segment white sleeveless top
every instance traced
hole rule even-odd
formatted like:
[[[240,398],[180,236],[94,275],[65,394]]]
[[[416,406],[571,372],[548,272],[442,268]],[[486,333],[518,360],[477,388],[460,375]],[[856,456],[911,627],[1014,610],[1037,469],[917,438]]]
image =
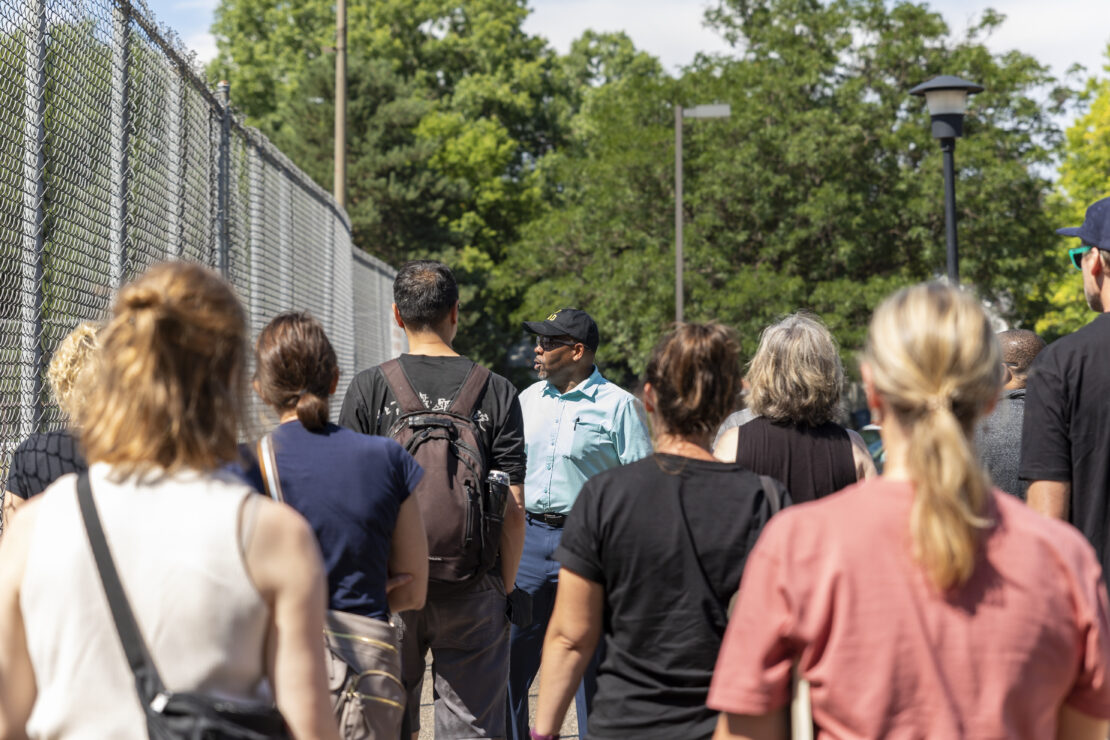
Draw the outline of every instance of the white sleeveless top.
[[[164,683],[172,690],[196,690],[233,699],[260,699],[269,695],[264,679],[264,648],[270,611],[246,573],[239,545],[239,507],[252,490],[229,474],[187,472],[114,478],[108,465],[99,462],[89,470],[93,495],[120,578],[142,634]],[[42,494],[21,588],[21,608],[38,696],[26,729],[31,738],[147,738],[144,716],[93,558],[76,499],[76,476],[67,474]]]

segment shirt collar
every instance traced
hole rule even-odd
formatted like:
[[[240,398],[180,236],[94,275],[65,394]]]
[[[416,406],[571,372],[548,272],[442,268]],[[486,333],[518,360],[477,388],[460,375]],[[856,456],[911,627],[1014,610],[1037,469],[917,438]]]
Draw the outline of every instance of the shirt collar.
[[[567,398],[572,398],[579,396],[595,400],[600,387],[606,381],[594,364],[590,376],[580,384],[565,394],[560,394],[558,390],[548,381],[543,390],[543,395]]]

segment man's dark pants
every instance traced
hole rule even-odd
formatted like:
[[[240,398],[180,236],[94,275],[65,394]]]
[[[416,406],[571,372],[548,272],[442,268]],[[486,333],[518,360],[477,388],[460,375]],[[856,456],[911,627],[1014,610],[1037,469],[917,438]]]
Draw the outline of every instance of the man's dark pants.
[[[528,516],[523,554],[514,585],[533,596],[532,610],[533,622],[527,628],[510,627],[510,661],[507,710],[507,737],[511,740],[529,740],[528,693],[539,668],[544,638],[553,610],[560,564],[552,558],[562,536],[562,529]],[[596,673],[601,651],[599,645],[576,692],[575,699],[580,736],[586,736],[587,718],[596,688]]]

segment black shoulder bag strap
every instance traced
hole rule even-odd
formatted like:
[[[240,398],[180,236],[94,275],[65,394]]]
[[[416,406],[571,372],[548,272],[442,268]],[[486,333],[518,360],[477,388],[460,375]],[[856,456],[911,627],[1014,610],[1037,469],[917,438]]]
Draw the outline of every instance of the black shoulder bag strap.
[[[772,516],[778,513],[782,508],[782,493],[780,489],[780,484],[774,479],[766,475],[759,475],[760,482],[769,504]]]
[[[693,536],[686,513],[680,489],[677,498],[678,508],[684,531],[686,535],[686,542],[697,566],[697,571],[710,594],[714,594],[715,590],[697,552]],[[782,496],[781,485],[771,477],[763,475],[759,475],[760,484],[768,501],[772,516],[778,513],[782,508]],[[713,604],[719,608],[714,615],[720,625],[727,625],[729,619],[733,610],[739,592],[735,592],[730,600],[726,608],[714,599]]]
[[[142,638],[125,594],[102,528],[93,498],[87,471],[77,478],[77,496],[80,509],[99,574],[120,639],[139,692],[140,700],[146,702],[142,684],[155,695],[164,694],[164,686]]]

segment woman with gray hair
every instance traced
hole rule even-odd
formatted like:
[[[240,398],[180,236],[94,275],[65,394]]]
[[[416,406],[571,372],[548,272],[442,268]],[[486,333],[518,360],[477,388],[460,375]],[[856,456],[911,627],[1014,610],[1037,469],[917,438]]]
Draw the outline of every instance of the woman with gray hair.
[[[722,434],[714,451],[717,459],[735,461],[759,474],[771,476],[785,483],[795,503],[815,500],[878,473],[861,437],[835,422],[844,375],[836,342],[825,325],[813,314],[799,311],[766,328],[748,370],[748,405],[755,418]]]

